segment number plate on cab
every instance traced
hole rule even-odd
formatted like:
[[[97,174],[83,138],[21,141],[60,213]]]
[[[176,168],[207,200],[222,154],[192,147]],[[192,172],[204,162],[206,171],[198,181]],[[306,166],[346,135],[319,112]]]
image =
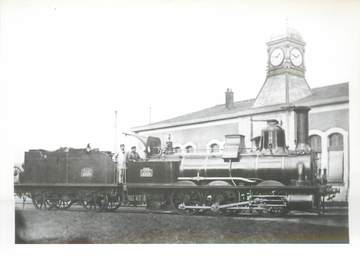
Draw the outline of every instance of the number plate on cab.
[[[142,168],[140,171],[140,177],[152,177],[153,175],[153,170],[151,168],[145,167],[147,168]]]

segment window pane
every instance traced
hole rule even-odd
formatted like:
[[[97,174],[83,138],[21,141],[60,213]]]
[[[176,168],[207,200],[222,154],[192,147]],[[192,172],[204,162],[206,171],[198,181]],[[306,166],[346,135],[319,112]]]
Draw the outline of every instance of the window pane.
[[[211,144],[210,149],[211,154],[212,153],[219,152],[219,145],[215,143],[213,144]]]
[[[322,152],[321,137],[318,135],[313,135],[311,136],[310,137],[310,144],[311,148],[313,151],[321,153]]]
[[[193,151],[193,147],[191,146],[187,146],[186,149],[186,153],[192,153]]]
[[[329,136],[329,150],[343,150],[343,137],[342,135],[338,133],[334,133]]]

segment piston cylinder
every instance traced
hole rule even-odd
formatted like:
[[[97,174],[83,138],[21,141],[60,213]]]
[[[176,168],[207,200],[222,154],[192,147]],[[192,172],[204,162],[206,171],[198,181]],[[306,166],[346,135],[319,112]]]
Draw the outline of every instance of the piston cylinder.
[[[287,201],[289,210],[293,210],[308,211],[314,208],[315,203],[314,200],[314,195],[304,195],[296,194],[292,194],[287,196]]]

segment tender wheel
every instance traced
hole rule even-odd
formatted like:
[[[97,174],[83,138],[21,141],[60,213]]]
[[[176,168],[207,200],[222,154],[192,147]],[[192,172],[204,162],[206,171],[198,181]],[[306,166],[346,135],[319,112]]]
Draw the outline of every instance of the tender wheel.
[[[44,202],[44,206],[45,206],[44,208],[48,210],[54,209],[56,206],[56,201],[51,199],[46,199]]]
[[[92,200],[85,200],[81,201],[81,206],[82,204],[83,208],[90,211],[91,210],[94,208],[94,204]]]
[[[55,207],[56,204],[55,201],[50,199],[46,198],[45,194],[39,193],[34,193],[36,194],[31,194],[32,202],[35,208],[38,209],[45,209],[49,210]]]
[[[71,200],[59,200],[56,202],[56,206],[55,204],[56,208],[57,208],[61,210],[65,210],[69,208],[70,208],[73,203],[73,201]]]
[[[106,201],[107,199],[107,203],[106,210],[110,211],[114,211],[120,207],[122,203],[121,196],[117,195],[105,195],[107,196]]]
[[[42,209],[43,207],[44,202],[42,194],[31,194],[32,202],[35,208],[38,209]]]
[[[107,209],[108,205],[108,199],[107,194],[106,194],[99,193],[95,195],[95,209],[99,211],[103,211]]]
[[[81,200],[80,202],[84,209],[88,210],[89,211],[95,209],[95,200],[93,194],[83,194],[81,198]]]
[[[92,210],[103,211],[107,209],[109,203],[108,202],[107,194],[103,193],[94,193],[92,194],[87,194],[83,195],[81,202],[81,205],[87,210]]]

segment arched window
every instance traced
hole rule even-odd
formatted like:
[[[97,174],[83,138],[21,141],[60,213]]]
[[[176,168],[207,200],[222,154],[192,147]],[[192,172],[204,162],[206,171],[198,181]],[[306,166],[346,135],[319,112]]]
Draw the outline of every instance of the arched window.
[[[329,145],[328,143],[329,150],[335,151],[338,150],[343,150],[343,136],[339,133],[334,133],[330,135],[329,136]]]
[[[193,153],[194,151],[194,147],[191,145],[189,145],[185,147],[186,153]]]
[[[322,151],[322,149],[321,136],[317,135],[311,135],[310,138],[310,145],[312,150],[318,153],[321,153]]]
[[[216,143],[214,143],[210,145],[210,151],[209,149],[210,153],[215,153],[219,152],[220,148],[218,144]]]
[[[316,170],[320,175],[319,169],[321,169],[321,161],[322,145],[321,136],[317,135],[311,135],[310,138],[310,145],[311,149],[315,152],[316,156]]]
[[[174,152],[177,153],[181,153],[181,147],[178,146],[174,148]]]

